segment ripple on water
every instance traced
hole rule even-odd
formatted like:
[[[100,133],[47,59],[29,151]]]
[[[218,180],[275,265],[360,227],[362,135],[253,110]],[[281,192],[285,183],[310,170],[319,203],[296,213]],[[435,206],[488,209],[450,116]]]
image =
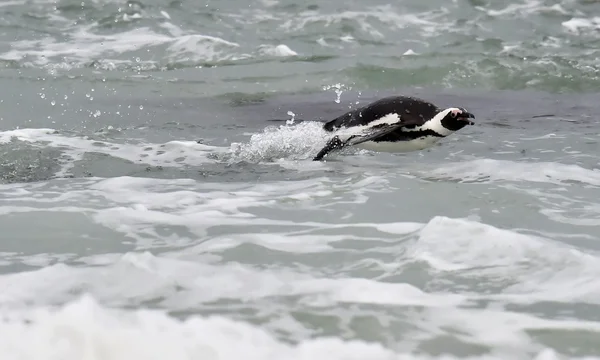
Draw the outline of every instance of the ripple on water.
[[[347,334],[363,345],[389,354],[434,355],[439,342],[453,341],[450,353],[460,357],[460,348],[475,356],[488,348],[494,353],[520,357],[533,356],[541,351],[569,353],[569,343],[556,343],[532,334],[539,331],[554,337],[569,331],[597,334],[600,330],[596,322],[576,312],[566,317],[541,305],[548,302],[572,309],[574,302],[597,308],[600,288],[597,280],[598,254],[582,251],[549,237],[503,230],[476,220],[430,215],[426,222],[404,222],[402,213],[396,213],[394,221],[385,222],[374,212],[381,207],[398,212],[393,202],[372,203],[376,196],[400,196],[404,200],[421,185],[419,178],[386,171],[357,172],[346,178],[313,177],[303,180],[219,183],[185,179],[156,179],[136,177],[61,179],[38,183],[1,185],[0,190],[7,200],[1,216],[6,232],[19,224],[18,214],[46,217],[51,213],[64,223],[75,221],[92,234],[100,229],[112,230],[111,237],[126,247],[121,253],[109,250],[88,252],[84,247],[53,265],[58,248],[48,251],[47,259],[26,244],[36,237],[24,238],[13,246],[22,256],[5,256],[4,268],[28,264],[30,270],[0,275],[0,307],[19,310],[28,323],[11,317],[1,324],[11,331],[37,335],[42,342],[60,325],[74,338],[87,335],[92,343],[110,344],[115,338],[113,328],[122,327],[123,315],[144,323],[132,323],[130,350],[111,348],[116,356],[135,350],[135,339],[155,330],[150,316],[159,316],[162,324],[170,328],[172,336],[159,346],[167,348],[186,339],[177,329],[187,329],[188,323],[210,324],[210,317],[189,318],[191,312],[206,316],[226,313],[231,306],[241,329],[250,326],[249,334],[262,331],[247,324],[262,318],[276,345],[282,338],[303,347],[324,339],[307,340],[300,334]],[[498,183],[544,183],[550,186],[576,186],[583,181],[596,188],[594,173],[579,167],[540,163],[528,174],[518,162],[473,160],[434,168],[434,174],[466,179],[486,173],[493,176],[487,185]],[[128,310],[121,316],[108,307],[125,307],[145,305],[182,314],[184,321],[149,311],[141,313]],[[100,322],[112,324],[88,334],[85,320],[73,321],[74,313],[93,310]],[[47,141],[84,149],[87,140],[44,134]],[[96,250],[93,239],[76,230],[63,235]],[[373,216],[357,221],[356,210],[368,207]],[[581,353],[592,355],[597,348],[588,344]],[[332,345],[322,345],[319,351],[334,352]],[[38,221],[37,233],[50,222]],[[541,171],[553,176],[533,177]],[[45,310],[51,303],[59,308]],[[208,351],[222,351],[214,345]],[[121,156],[131,156],[132,148]],[[480,304],[495,304],[490,309]]]
[[[249,6],[238,1],[200,2],[135,1],[2,1],[1,74],[4,82],[3,125],[40,127],[0,131],[0,230],[0,351],[5,358],[216,359],[560,359],[599,355],[600,324],[598,166],[595,99],[580,93],[598,89],[598,4],[587,1],[438,2],[425,6],[419,0],[335,3],[319,1],[306,5],[297,2],[264,0]],[[230,126],[232,121],[289,111],[264,93],[295,92],[308,89],[330,89],[329,101],[340,101],[341,88],[369,89],[430,86],[448,88],[536,89],[579,93],[575,96],[479,94],[462,98],[476,109],[478,125],[427,151],[400,156],[360,152],[337,156],[324,163],[309,160],[328,139],[318,123],[302,122],[256,130],[250,122]],[[243,95],[208,125],[220,99],[209,96],[235,92]],[[183,140],[198,135],[208,142],[218,137],[218,146]],[[253,113],[248,101],[270,108]],[[322,113],[333,117],[332,106]]]

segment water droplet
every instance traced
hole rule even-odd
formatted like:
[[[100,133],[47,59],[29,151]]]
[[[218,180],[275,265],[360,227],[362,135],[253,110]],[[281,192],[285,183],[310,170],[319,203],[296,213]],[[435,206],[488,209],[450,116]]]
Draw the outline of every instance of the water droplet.
[[[91,95],[88,93],[87,92],[85,96],[88,98],[90,98]]]
[[[44,98],[46,97],[44,93],[41,93],[40,96],[42,99],[46,99]]]
[[[289,125],[290,125],[294,124],[295,118],[295,113],[291,111],[289,111],[288,110],[287,115],[291,116],[291,119],[287,120],[286,119],[286,124]]]
[[[64,95],[64,99],[67,100],[68,99],[68,95]]]
[[[136,56],[135,61],[139,63],[141,60],[138,56],[137,58]]]
[[[53,106],[57,105],[56,104],[56,103],[53,99],[51,102],[52,107]]]
[[[143,110],[143,106],[141,104],[139,107],[140,110]]]

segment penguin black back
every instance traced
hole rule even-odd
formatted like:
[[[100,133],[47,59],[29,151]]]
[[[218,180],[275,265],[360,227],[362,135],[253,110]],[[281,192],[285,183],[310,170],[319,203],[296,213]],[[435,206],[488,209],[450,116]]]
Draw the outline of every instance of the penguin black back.
[[[422,125],[428,120],[434,117],[440,110],[438,107],[431,103],[418,98],[405,96],[393,96],[380,99],[363,107],[350,111],[324,124],[323,129],[330,132],[341,127],[349,127],[366,125],[387,115],[392,114],[398,114],[403,125],[409,127]]]

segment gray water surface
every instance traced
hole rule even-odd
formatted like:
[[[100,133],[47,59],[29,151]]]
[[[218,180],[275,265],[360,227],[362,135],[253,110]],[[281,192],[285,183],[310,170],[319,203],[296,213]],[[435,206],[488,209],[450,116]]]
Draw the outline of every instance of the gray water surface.
[[[600,245],[598,85],[599,3],[590,1],[437,1],[369,2],[219,1],[14,1],[0,3],[0,289],[0,354],[3,359],[563,359],[600,357]],[[404,154],[385,154],[350,149],[323,162],[309,161],[327,140],[320,123],[389,94],[416,95],[442,106],[464,106],[476,115],[476,125],[464,129],[427,150]]]

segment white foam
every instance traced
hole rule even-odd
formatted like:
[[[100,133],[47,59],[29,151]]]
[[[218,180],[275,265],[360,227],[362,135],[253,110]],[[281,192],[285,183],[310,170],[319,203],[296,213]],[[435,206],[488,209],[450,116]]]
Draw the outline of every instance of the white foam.
[[[126,310],[107,308],[88,295],[60,307],[1,311],[0,332],[0,352],[6,360],[19,359],[23,360],[44,359],[50,360],[101,359],[109,360],[142,359],[185,359],[232,360],[236,359],[265,360],[285,359],[296,360],[330,359],[359,360],[367,359],[380,360],[452,360],[456,359],[485,360],[504,358],[521,358],[526,354],[537,360],[557,360],[561,358],[554,350],[538,346],[527,346],[527,337],[522,330],[529,328],[546,328],[553,322],[515,314],[512,318],[498,317],[491,311],[480,313],[472,311],[424,313],[434,323],[446,323],[448,327],[459,327],[463,332],[458,337],[496,345],[503,345],[501,349],[488,354],[464,357],[456,357],[451,355],[433,356],[418,352],[389,349],[377,343],[322,336],[299,340],[292,344],[282,341],[272,333],[255,325],[218,316],[191,316],[182,321],[157,310]],[[481,319],[489,315],[492,326]]]
[[[259,327],[217,316],[205,317],[194,316],[182,321],[173,318],[161,311],[139,310],[127,311],[104,308],[91,297],[85,297],[56,309],[42,308],[31,311],[4,311],[0,313],[3,319],[0,323],[0,352],[6,360],[19,359],[30,360],[43,358],[49,360],[102,359],[106,360],[137,359],[220,359],[225,360],[232,359],[314,359],[326,356],[330,359],[389,359],[395,354],[378,344],[370,344],[359,341],[345,341],[334,338],[324,338],[304,341],[297,345],[288,345]]]
[[[600,186],[600,171],[594,170],[586,169],[578,165],[570,165],[553,162],[534,162],[486,159],[477,159],[453,163],[446,163],[437,165],[435,169],[427,170],[426,174],[435,176],[446,177],[463,181],[477,181],[481,182],[502,181],[518,181],[548,183],[565,185],[571,182],[579,182],[585,184],[596,186]]]
[[[238,48],[239,44],[227,41],[223,39],[211,36],[194,34],[192,35],[183,35],[174,39],[170,39],[171,43],[168,48],[170,52],[168,57],[174,62],[185,60],[190,60],[195,62],[202,61],[236,60],[248,57],[247,55],[232,56],[231,53],[223,53],[222,47],[229,48]]]
[[[68,70],[72,68],[87,66],[91,63],[104,70],[128,70],[132,68],[139,71],[163,69],[170,64],[189,64],[194,66],[206,62],[234,61],[251,58],[272,57],[297,57],[298,53],[285,44],[271,45],[262,45],[251,48],[224,38],[201,33],[179,27],[168,12],[159,9],[139,8],[133,14],[119,11],[116,22],[129,22],[141,19],[151,19],[157,23],[157,27],[142,26],[110,34],[104,31],[104,25],[96,21],[88,23],[76,22],[50,11],[47,16],[57,32],[68,36],[47,35],[41,38],[18,40],[11,42],[10,50],[0,54],[0,59],[20,62],[22,66],[44,67],[54,73],[58,70]],[[140,50],[146,50],[154,55],[148,58]],[[223,14],[226,18],[231,17],[236,18],[235,14]],[[11,2],[7,5],[16,5],[21,3]],[[159,53],[165,55],[157,57]]]
[[[60,149],[67,158],[58,159],[63,163],[63,167],[57,176],[64,176],[68,174],[76,161],[81,160],[86,153],[100,153],[141,164],[177,167],[187,165],[199,165],[214,162],[209,156],[227,150],[222,148],[199,144],[194,141],[172,141],[162,144],[156,144],[139,142],[138,144],[122,144],[92,139],[87,136],[71,136],[65,135],[53,129],[19,129],[0,132],[0,144],[5,144],[16,140],[26,142],[33,146],[42,148],[49,147]]]
[[[366,193],[385,186],[385,181],[379,177],[364,176],[360,178],[351,178],[341,182],[324,178],[312,178],[307,180],[282,183],[208,183],[185,179],[151,179],[135,177],[119,177],[107,179],[95,179],[91,178],[44,183],[0,185],[2,193],[10,194],[10,203],[6,203],[0,212],[4,214],[42,211],[86,213],[89,219],[138,241],[139,247],[144,248],[162,244],[166,241],[172,244],[190,243],[213,227],[225,226],[244,228],[250,219],[253,225],[295,226],[299,223],[293,219],[271,219],[256,215],[251,208],[274,207],[282,210],[293,209],[300,204],[317,208],[334,206],[338,203],[364,203],[367,198]],[[320,237],[304,234],[304,241],[298,241],[284,228],[281,232],[263,233],[257,229],[256,235],[247,230],[222,238],[222,248],[226,244],[257,243],[263,246],[286,251],[312,252],[328,248],[328,243],[340,240],[336,235]],[[175,229],[180,228],[184,231],[171,231],[171,238],[155,231],[162,228]],[[325,223],[313,223],[307,222],[305,226],[316,229],[333,225]],[[333,203],[329,198],[334,190],[338,192],[345,190],[345,196],[337,195]],[[205,246],[219,243],[219,236],[213,241],[207,242]]]
[[[526,16],[538,13],[547,13],[563,15],[567,14],[567,11],[559,4],[557,4],[546,6],[542,0],[525,0],[520,3],[512,3],[499,10],[489,9],[480,6],[476,7],[481,11],[485,11],[490,16],[494,17],[513,16],[517,15]]]
[[[249,221],[252,226],[306,226],[313,229],[325,228],[338,225],[316,222],[301,222],[296,219],[283,219],[257,216],[251,208],[271,207],[283,211],[294,208],[299,204],[316,209],[321,206],[333,206],[339,203],[363,203],[367,200],[366,192],[375,191],[378,186],[383,186],[382,179],[373,176],[353,181],[339,183],[323,178],[274,184],[268,182],[256,184],[235,183],[206,185],[200,182],[189,184],[174,181],[123,177],[101,180],[89,187],[94,196],[103,198],[114,205],[89,214],[95,222],[122,233],[146,246],[148,237],[161,244],[164,237],[154,232],[154,227],[182,227],[195,236],[205,236],[210,228],[224,226],[240,230],[230,231],[228,235],[206,239],[197,249],[230,248],[242,243],[252,243],[282,251],[314,252],[330,248],[328,243],[340,240],[338,236],[313,236],[274,230],[267,233],[257,230],[256,234],[247,228]],[[332,190],[327,183],[333,183],[338,191],[345,188],[348,194],[331,202]],[[178,243],[193,241],[182,236]],[[83,206],[85,202],[78,200],[78,204]]]
[[[14,41],[11,45],[11,50],[0,55],[1,59],[18,61],[27,57],[34,57],[35,65],[46,65],[56,58],[64,57],[73,62],[83,63],[99,57],[107,58],[103,54],[114,52],[121,54],[128,51],[132,52],[148,46],[158,45],[172,40],[171,38],[153,32],[147,28],[138,28],[115,35],[96,35],[88,31],[92,27],[88,26],[74,29],[70,37],[73,41],[65,42],[59,42],[50,36],[39,40],[28,40]]]
[[[494,294],[482,295],[468,291],[456,295],[427,293],[411,285],[399,283],[382,283],[366,279],[345,278],[327,279],[280,269],[273,272],[259,271],[240,265],[213,265],[156,257],[149,254],[128,254],[106,265],[102,270],[95,268],[78,269],[62,265],[50,266],[40,270],[0,277],[0,286],[5,290],[0,295],[0,304],[8,303],[51,302],[68,299],[72,290],[84,287],[96,296],[117,301],[138,301],[160,295],[173,307],[186,306],[204,301],[214,301],[222,297],[253,299],[275,295],[313,295],[312,301],[322,304],[332,304],[339,301],[378,304],[418,304],[430,306],[445,306],[456,305],[472,299],[484,298],[521,303],[547,301],[600,303],[600,282],[596,275],[600,269],[600,256],[592,252],[584,253],[562,243],[543,238],[500,229],[473,221],[436,217],[426,224],[406,223],[373,225],[367,224],[337,225],[307,222],[297,223],[282,220],[252,219],[251,225],[303,226],[306,230],[263,233],[254,233],[248,230],[210,237],[180,253],[173,250],[169,256],[176,258],[215,255],[244,243],[296,254],[338,251],[329,244],[350,240],[388,242],[388,246],[368,250],[387,254],[399,250],[403,255],[392,264],[381,264],[383,270],[393,272],[416,261],[426,262],[435,271],[448,272],[465,279],[478,279],[492,286],[501,285],[502,290]],[[228,215],[200,205],[178,210],[164,195],[145,192],[150,199],[134,207],[117,207],[99,211],[93,218],[101,223],[131,236],[149,235],[157,239],[165,239],[153,229],[176,225],[205,236],[203,229],[217,224],[243,227],[252,217],[241,211],[232,212],[231,201],[217,201],[213,206]],[[326,235],[319,233],[325,229],[345,229],[349,227],[380,229],[412,241],[398,243],[396,238],[381,235],[359,236],[336,234]],[[188,292],[174,294],[171,289],[176,284],[186,287]],[[152,210],[160,203],[166,203],[164,211]],[[113,277],[121,280],[113,285],[106,285]],[[115,181],[102,184],[107,188],[115,186]],[[233,206],[238,207],[246,201],[242,200]],[[252,290],[246,287],[245,283],[252,283]],[[185,202],[191,193],[181,197]],[[211,194],[215,200],[220,194]],[[136,201],[131,197],[125,201]]]
[[[0,333],[13,333],[28,341],[0,337],[0,352],[9,340],[13,350],[26,358],[49,342],[46,359],[55,351],[67,359],[98,356],[109,359],[145,355],[146,347],[157,346],[156,354],[173,357],[200,356],[215,352],[222,358],[241,354],[221,352],[220,347],[232,348],[268,329],[288,333],[299,345],[288,345],[268,332],[271,342],[248,340],[248,347],[265,347],[276,354],[279,346],[294,354],[316,342],[320,351],[306,355],[336,357],[335,346],[318,338],[318,332],[289,319],[289,300],[292,296],[295,310],[330,315],[344,323],[367,314],[384,323],[394,321],[396,314],[411,327],[397,337],[398,350],[389,350],[373,344],[391,358],[414,358],[420,355],[415,346],[444,337],[492,348],[491,358],[528,358],[534,354],[553,356],[528,330],[600,332],[600,326],[594,321],[554,319],[496,308],[469,309],[473,301],[492,300],[500,307],[505,304],[529,304],[541,301],[600,304],[600,258],[593,252],[584,253],[554,240],[501,229],[472,220],[435,217],[426,223],[400,221],[388,223],[318,221],[320,212],[337,205],[340,209],[369,200],[365,193],[389,191],[389,179],[362,173],[351,178],[331,179],[324,177],[293,181],[249,183],[214,183],[184,179],[149,179],[129,177],[56,180],[48,183],[18,184],[22,191],[15,192],[16,185],[0,185],[0,191],[12,194],[3,209],[15,209],[22,200],[30,211],[81,212],[90,220],[138,240],[140,249],[168,244],[168,252],[158,256],[145,252],[70,257],[71,265],[47,265],[49,257],[39,255],[15,259],[14,254],[3,257],[6,261],[48,266],[33,270],[0,275]],[[221,335],[221,328],[205,318],[178,320],[142,310],[109,310],[107,306],[137,306],[147,303],[166,309],[188,313],[206,310],[226,312],[227,302],[239,302],[269,318],[263,329],[236,323]],[[286,253],[295,260],[244,264],[232,261],[230,250],[245,244]],[[315,251],[336,261],[323,267],[305,265]],[[306,220],[285,215],[286,210],[298,211],[299,205],[317,214]],[[426,275],[426,284],[404,275],[416,269]],[[376,272],[376,278],[360,278],[356,269]],[[347,241],[362,241],[365,248],[343,247]],[[197,341],[194,334],[204,331],[205,343]],[[77,299],[83,292],[98,300],[102,306],[89,298]],[[486,283],[487,293],[472,288]],[[66,304],[56,309],[45,309],[48,304]],[[364,352],[356,356],[376,357],[376,353]],[[199,346],[187,351],[188,341]],[[38,347],[31,346],[30,338],[36,338]],[[389,306],[407,311],[388,311]],[[28,318],[28,324],[15,318]]]
[[[0,185],[0,193],[10,194],[10,201],[0,208],[0,215],[41,211],[86,214],[86,218],[96,224],[122,234],[129,241],[134,240],[136,248],[145,249],[166,245],[177,246],[196,243],[202,237],[202,243],[189,249],[190,252],[215,251],[232,248],[245,243],[258,245],[275,250],[296,253],[308,253],[322,251],[334,251],[329,244],[346,239],[369,241],[358,236],[327,235],[310,233],[319,229],[342,227],[347,225],[310,221],[302,222],[297,219],[279,216],[300,206],[310,207],[315,210],[350,204],[361,204],[367,201],[369,192],[381,191],[388,183],[379,176],[362,176],[339,181],[322,177],[300,181],[248,183],[209,183],[188,179],[156,179],[124,176],[105,179],[94,178],[59,180],[46,183]],[[211,229],[227,226],[229,231],[222,236],[214,235],[206,237]],[[266,207],[276,209],[273,216],[267,218],[254,210]],[[274,226],[266,234],[260,226]],[[334,192],[338,193],[333,201],[331,197]],[[290,232],[289,227],[297,229],[304,229]],[[249,222],[254,230],[248,228]],[[22,190],[15,193],[17,187]]]
[[[39,270],[4,275],[0,276],[0,284],[5,290],[0,295],[0,306],[17,306],[21,304],[53,304],[71,300],[77,293],[86,292],[98,298],[116,305],[134,304],[144,301],[158,300],[173,310],[194,308],[204,303],[227,299],[251,301],[272,296],[304,296],[303,302],[315,306],[330,306],[342,302],[373,304],[387,304],[438,307],[454,306],[465,301],[465,297],[460,295],[428,293],[408,284],[400,283],[381,283],[370,279],[350,278],[321,278],[282,268],[271,270],[258,270],[251,267],[234,263],[218,265],[211,265],[196,261],[185,261],[154,256],[148,253],[126,253],[115,262],[105,266],[80,268],[60,264],[45,267]]]
[[[294,51],[284,44],[280,44],[275,46],[271,45],[262,45],[258,48],[261,53],[268,56],[285,57],[297,56],[299,54]]]
[[[314,157],[330,138],[331,134],[322,129],[322,123],[306,121],[292,126],[285,125],[276,127],[272,126],[265,128],[263,132],[259,133],[253,134],[247,143],[235,143],[231,144],[232,161],[238,161],[259,162],[280,160],[284,158],[293,160],[306,159]]]
[[[555,354],[553,350],[547,349],[542,345],[537,343],[529,332],[542,331],[550,332],[557,331],[558,336],[563,332],[578,331],[596,333],[600,332],[600,326],[599,322],[589,321],[553,320],[522,313],[503,310],[488,309],[464,311],[460,310],[445,311],[440,309],[432,309],[424,315],[423,323],[433,322],[442,329],[451,329],[448,333],[454,335],[458,339],[467,343],[475,343],[488,346],[493,349],[492,354],[496,355],[498,359],[519,358],[530,358],[536,353],[550,356]]]
[[[562,22],[562,26],[568,31],[577,34],[584,32],[593,31],[600,29],[600,17],[584,18],[579,18],[575,17],[567,21]]]
[[[600,281],[596,275],[600,270],[600,258],[598,254],[590,251],[584,253],[570,246],[543,238],[500,229],[473,221],[440,217],[434,217],[420,232],[418,238],[408,250],[409,256],[425,261],[437,270],[445,272],[450,271],[466,278],[477,278],[491,285],[498,283],[503,285],[503,291],[492,298],[508,300],[518,303],[534,303],[538,301],[559,301],[566,302],[579,301],[600,304]]]
[[[241,45],[221,38],[187,31],[171,23],[163,10],[160,14],[160,25],[168,34],[159,33],[147,27],[140,27],[115,34],[96,33],[99,23],[93,23],[85,25],[74,25],[65,19],[58,19],[64,22],[62,32],[69,34],[66,41],[49,36],[41,39],[12,41],[10,50],[0,55],[0,59],[19,61],[23,59],[32,59],[33,66],[46,66],[52,69],[69,68],[76,66],[84,66],[95,59],[104,70],[112,70],[121,65],[138,67],[140,69],[153,69],[160,68],[165,62],[193,62],[235,60],[251,57],[253,55],[237,51]],[[164,58],[157,60],[149,60],[139,56],[139,50],[166,46],[166,54]],[[128,54],[135,55],[135,61],[130,57],[122,58]],[[143,15],[137,14],[133,18],[138,18]],[[131,20],[124,17],[125,22]]]
[[[541,209],[540,213],[545,215],[552,220],[560,223],[581,226],[595,227],[600,226],[600,205],[596,203],[582,203],[573,202],[573,209],[568,210],[552,208]]]
[[[26,2],[24,0],[22,1],[2,1],[4,2],[0,3],[0,7],[7,7],[17,5],[22,5]]]
[[[354,21],[361,31],[373,37],[380,39],[384,37],[384,34],[378,30],[379,24],[396,29],[403,29],[409,26],[419,27],[422,34],[426,36],[431,35],[436,32],[437,28],[442,25],[437,16],[443,17],[443,14],[427,12],[418,14],[404,13],[400,13],[388,4],[383,6],[372,6],[366,11],[355,11],[349,10],[332,13],[328,13],[309,11],[301,12],[283,22],[280,28],[285,31],[290,32],[296,32],[314,25],[318,23],[325,27],[329,27],[349,21]]]
[[[600,325],[592,321],[553,320],[528,314],[492,309],[472,309],[455,307],[460,296],[450,295],[434,297],[406,284],[378,283],[364,279],[289,279],[284,271],[273,274],[271,280],[276,281],[268,288],[264,287],[264,275],[238,268],[234,278],[226,266],[203,274],[193,270],[204,265],[190,263],[174,272],[167,262],[176,267],[181,263],[149,256],[129,255],[127,260],[134,269],[122,269],[122,274],[109,271],[103,274],[104,283],[86,287],[96,293],[100,292],[129,295],[144,288],[154,296],[167,293],[167,303],[176,296],[174,291],[150,291],[160,285],[180,286],[189,294],[191,286],[196,289],[188,305],[214,297],[214,293],[243,299],[247,302],[255,296],[268,296],[274,289],[279,296],[303,289],[306,296],[315,292],[328,295],[303,299],[302,304],[309,307],[352,303],[411,305],[420,307],[418,314],[405,313],[412,326],[404,332],[402,339],[393,350],[376,343],[321,336],[295,337],[293,345],[281,340],[269,329],[221,316],[190,316],[180,321],[160,310],[127,310],[110,307],[93,295],[74,296],[63,305],[54,307],[21,303],[0,303],[0,351],[5,359],[96,359],[128,359],[133,358],[156,359],[172,358],[181,359],[238,359],[242,357],[252,359],[312,359],[325,357],[332,359],[455,359],[449,355],[442,357],[428,356],[410,346],[413,341],[422,341],[451,336],[459,341],[491,347],[491,353],[468,359],[521,358],[526,355],[554,359],[558,354],[535,341],[527,332],[532,330],[600,332]],[[49,286],[31,290],[31,297],[38,302],[40,295],[50,295],[57,290]],[[91,269],[77,275],[93,285],[99,278]],[[34,277],[19,276],[12,285],[26,286]],[[46,272],[48,277],[39,281],[59,285],[58,280],[52,276],[53,266]],[[154,277],[133,277],[136,272],[146,272]],[[3,288],[14,294],[14,286]],[[0,279],[7,286],[4,275]],[[269,307],[278,306],[273,301]]]

